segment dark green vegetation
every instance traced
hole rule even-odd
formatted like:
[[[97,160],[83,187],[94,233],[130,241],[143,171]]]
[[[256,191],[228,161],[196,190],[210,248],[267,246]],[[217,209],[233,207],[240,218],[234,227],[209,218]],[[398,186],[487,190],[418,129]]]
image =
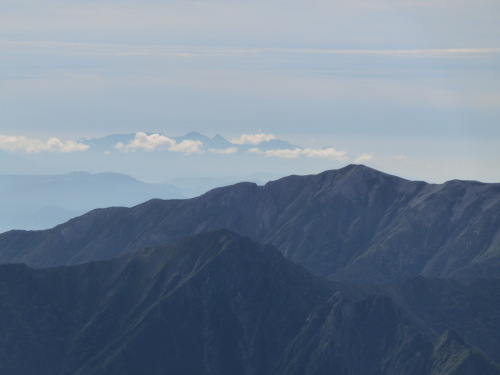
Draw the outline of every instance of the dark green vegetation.
[[[420,374],[498,374],[500,368],[453,333],[448,333],[434,344],[413,328],[389,297],[377,294],[362,298],[344,297],[339,290],[346,289],[313,276],[299,266],[288,261],[272,247],[259,245],[228,231],[220,231],[195,236],[167,246],[140,251],[115,260],[52,269],[34,270],[24,265],[4,265],[0,267],[0,333],[0,373],[5,374],[247,374]]]
[[[500,362],[500,185],[466,181],[453,181],[440,185],[408,181],[361,166],[351,166],[313,176],[291,176],[262,186],[246,183],[215,189],[197,198],[185,200],[153,200],[132,208],[98,209],[47,231],[12,231],[0,235],[0,262],[7,263],[21,262],[40,269],[15,264],[0,266],[0,367],[0,373],[11,374],[319,374],[428,375],[500,374],[500,368],[492,361]]]

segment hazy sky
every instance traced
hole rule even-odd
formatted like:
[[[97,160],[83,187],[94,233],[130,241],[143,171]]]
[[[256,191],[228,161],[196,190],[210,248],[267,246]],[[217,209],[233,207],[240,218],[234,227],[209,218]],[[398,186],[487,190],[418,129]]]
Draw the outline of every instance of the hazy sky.
[[[364,154],[367,165],[410,178],[437,181],[454,178],[500,181],[500,0],[346,0],[160,1],[53,1],[1,0],[0,8],[0,135],[47,139],[56,137],[66,141],[118,133],[155,132],[176,136],[195,130],[211,136],[219,132],[228,138],[247,134],[266,133],[310,149],[333,147],[353,156],[344,162],[337,160],[330,167],[336,168]],[[259,171],[257,163],[241,173]],[[318,167],[311,158],[311,172]]]

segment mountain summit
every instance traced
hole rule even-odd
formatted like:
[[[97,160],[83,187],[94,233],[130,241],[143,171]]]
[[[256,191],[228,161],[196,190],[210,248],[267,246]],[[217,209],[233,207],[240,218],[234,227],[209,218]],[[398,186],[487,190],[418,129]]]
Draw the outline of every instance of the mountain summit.
[[[443,184],[430,184],[410,181],[386,174],[361,165],[351,165],[344,168],[307,176],[291,176],[259,186],[252,183],[242,183],[212,190],[197,198],[182,200],[152,200],[131,208],[98,209],[49,230],[36,232],[12,231],[0,235],[0,261],[4,263],[23,262],[35,267],[47,267],[112,258],[142,247],[155,246],[193,234],[222,228],[229,229],[263,243],[274,244],[288,259],[303,265],[316,274],[338,280],[391,281],[419,275],[462,278],[500,277],[500,184],[488,184],[471,181],[453,181]]]

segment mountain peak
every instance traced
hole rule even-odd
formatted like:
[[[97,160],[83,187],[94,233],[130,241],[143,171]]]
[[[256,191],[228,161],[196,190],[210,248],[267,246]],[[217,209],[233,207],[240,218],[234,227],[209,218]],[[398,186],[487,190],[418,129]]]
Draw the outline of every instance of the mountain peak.
[[[27,262],[30,266],[40,267],[79,263],[92,260],[106,259],[147,246],[156,246],[198,233],[223,228],[229,229],[260,242],[273,244],[288,258],[323,276],[338,280],[366,280],[389,281],[420,275],[450,277],[488,275],[498,275],[500,271],[496,262],[499,239],[494,214],[500,205],[500,194],[496,185],[485,184],[478,193],[455,194],[448,185],[429,186],[421,182],[413,182],[383,173],[362,165],[350,165],[343,168],[307,176],[290,176],[259,186],[252,183],[243,183],[215,189],[199,197],[187,200],[158,200],[136,206],[130,209],[104,210],[77,218],[56,228],[34,234],[6,233],[0,236],[0,262]],[[468,238],[458,248],[454,238]],[[482,231],[481,237],[476,235],[478,228]]]
[[[335,170],[338,173],[352,173],[370,175],[372,176],[377,175],[383,175],[396,177],[367,166],[363,164],[350,164],[346,166]]]
[[[206,136],[196,131],[191,131],[184,135],[184,137],[201,138],[199,137],[205,138]]]
[[[200,133],[195,131],[192,131],[182,136],[172,137],[176,142],[181,142],[185,140],[197,141],[201,141],[204,145],[210,142],[210,138]]]
[[[212,140],[222,140],[227,141],[227,139],[223,137],[223,136],[218,133],[212,137]]]

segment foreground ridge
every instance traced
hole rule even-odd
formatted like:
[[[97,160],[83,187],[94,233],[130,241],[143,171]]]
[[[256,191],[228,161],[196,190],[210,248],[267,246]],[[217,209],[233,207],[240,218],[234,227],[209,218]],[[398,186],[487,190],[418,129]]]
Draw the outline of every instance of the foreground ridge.
[[[0,265],[0,331],[5,334],[0,342],[0,371],[4,374],[161,374],[293,374],[297,373],[354,375],[387,374],[460,375],[465,369],[486,375],[497,374],[499,369],[492,361],[469,346],[455,333],[448,333],[435,345],[415,328],[389,297],[379,294],[353,297],[357,292],[314,276],[286,259],[271,246],[263,246],[227,230],[223,230],[190,237],[168,245],[146,249],[112,260],[67,267],[37,270],[21,265]]]

